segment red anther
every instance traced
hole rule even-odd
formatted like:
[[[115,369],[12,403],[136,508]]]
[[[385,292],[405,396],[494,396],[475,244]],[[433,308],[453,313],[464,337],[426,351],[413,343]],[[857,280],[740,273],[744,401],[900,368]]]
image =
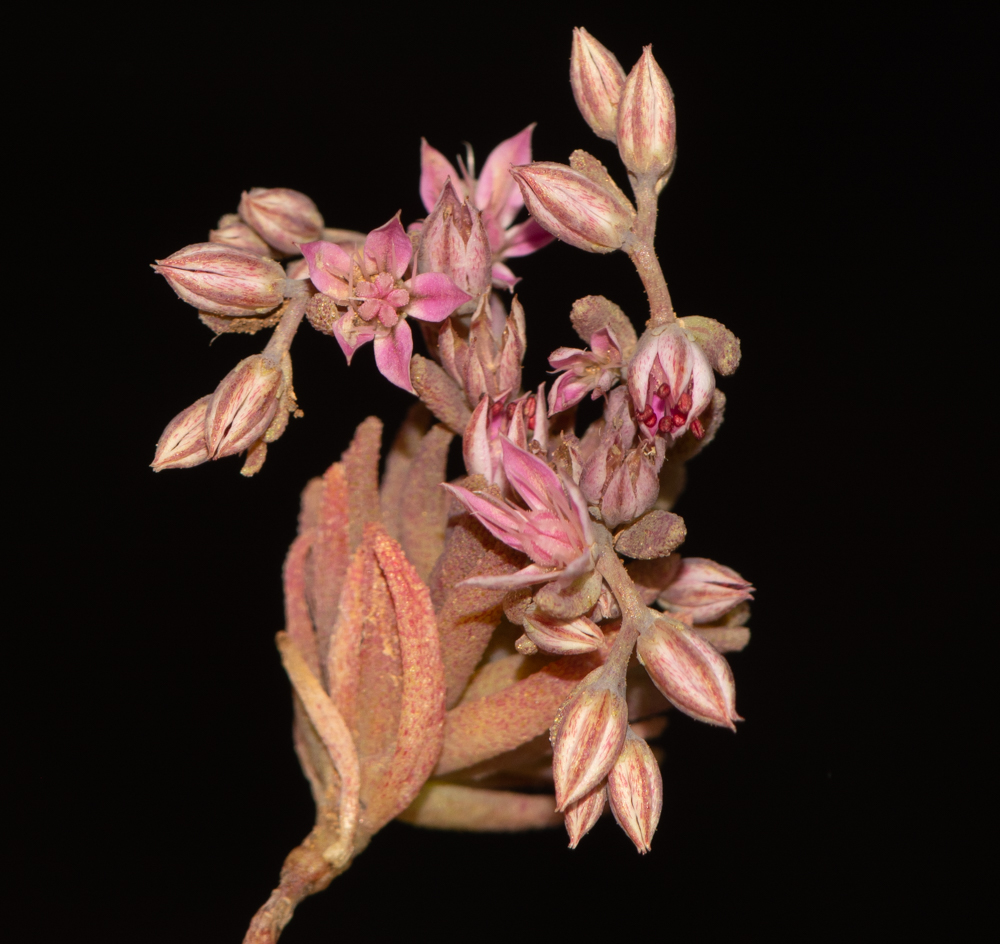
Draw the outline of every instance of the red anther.
[[[685,418],[690,411],[693,404],[693,399],[689,391],[685,391],[679,398],[675,408],[679,411],[682,412]]]
[[[659,385],[655,392],[656,396],[662,399],[665,399],[669,397],[671,388],[668,384],[664,382]]]
[[[511,403],[506,406],[506,416],[509,421],[513,418],[516,408],[516,404]]]
[[[651,418],[655,416],[651,406],[648,406],[636,415],[636,420],[643,423],[648,426]]]
[[[526,422],[527,429],[530,431],[534,431],[536,427],[536,419],[534,416],[530,416]]]
[[[657,420],[654,412],[651,409],[649,412],[649,416],[643,418],[642,421],[648,428],[654,428],[657,424]]]
[[[674,428],[680,428],[686,421],[687,415],[676,408],[672,412],[672,424]]]
[[[705,431],[698,417],[691,421],[690,430],[696,439],[702,439],[704,435]]]
[[[671,428],[671,423],[669,419],[665,416],[660,419],[658,426],[659,433],[664,434]]]
[[[492,404],[490,408],[490,413],[492,418],[496,419],[503,413],[504,409],[504,405],[499,401]]]
[[[526,401],[524,407],[524,414],[527,419],[535,415],[537,406],[535,397],[531,396]]]

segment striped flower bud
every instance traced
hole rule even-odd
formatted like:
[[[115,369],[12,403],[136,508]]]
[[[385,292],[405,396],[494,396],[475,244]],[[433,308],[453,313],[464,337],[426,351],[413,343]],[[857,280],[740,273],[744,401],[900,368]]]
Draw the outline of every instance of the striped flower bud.
[[[180,298],[200,310],[214,314],[242,317],[267,313],[282,303],[285,273],[279,263],[250,250],[216,242],[189,244],[151,267],[165,277]]]
[[[166,427],[160,437],[151,467],[157,472],[173,468],[180,469],[193,467],[207,461],[209,457],[205,437],[205,418],[208,404],[211,399],[209,395],[200,399],[177,415]]]
[[[527,209],[540,225],[558,238],[578,248],[597,253],[611,252],[621,247],[634,219],[634,210],[626,198],[571,167],[553,162],[536,162],[511,168],[511,173],[520,188]]]
[[[268,363],[261,354],[242,360],[220,383],[207,406],[205,425],[207,451],[210,458],[216,459],[241,452],[246,449],[265,433],[276,413],[284,384],[284,376],[281,368]]]
[[[606,785],[602,784],[582,798],[568,805],[564,814],[564,821],[570,839],[569,848],[575,849],[584,835],[588,833],[599,820],[604,809],[607,795]]]
[[[562,655],[578,654],[598,650],[604,645],[604,636],[599,626],[584,615],[572,620],[560,620],[545,615],[536,608],[530,608],[525,614],[523,627],[525,636],[540,649],[552,653]]]
[[[608,795],[612,812],[617,822],[633,842],[640,853],[644,854],[650,850],[650,844],[661,814],[663,795],[662,775],[652,751],[646,742],[629,728],[621,753],[608,775]]]
[[[597,786],[607,775],[621,750],[627,731],[627,705],[623,695],[606,687],[598,678],[603,668],[592,673],[594,687],[583,687],[568,703],[558,717],[553,729],[554,739],[553,773],[555,785],[557,809],[563,811],[573,802],[582,798]]]
[[[239,216],[269,244],[283,253],[293,254],[300,252],[299,245],[319,239],[323,231],[324,221],[313,201],[303,193],[287,188],[255,188],[243,193],[239,206]]]
[[[640,637],[637,644],[638,658],[661,693],[677,708],[695,719],[735,730],[734,720],[743,720],[735,711],[735,687],[732,672],[726,659],[705,640],[678,619],[660,615]]]
[[[262,238],[249,226],[240,220],[237,214],[226,214],[219,220],[218,227],[209,233],[209,242],[219,243],[249,250],[263,256],[272,256],[272,250]]]
[[[612,141],[616,139],[617,114],[619,102],[626,78],[624,71],[615,56],[582,27],[574,29],[570,69],[571,87],[579,110],[591,128],[599,137]]]
[[[672,90],[663,72],[652,55],[651,46],[645,46],[642,55],[626,79],[618,109],[617,140],[620,156],[627,169],[636,175],[662,178],[673,165],[676,146],[676,120]]]

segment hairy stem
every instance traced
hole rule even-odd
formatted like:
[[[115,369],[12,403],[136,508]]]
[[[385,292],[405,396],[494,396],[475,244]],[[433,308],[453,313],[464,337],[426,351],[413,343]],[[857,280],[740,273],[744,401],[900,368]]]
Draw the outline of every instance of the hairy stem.
[[[618,555],[610,545],[605,545],[600,552],[596,565],[597,570],[609,585],[617,600],[622,614],[621,628],[615,639],[605,664],[609,668],[609,672],[619,672],[623,677],[632,650],[639,635],[649,624],[653,618],[640,596]]]
[[[274,367],[279,366],[283,356],[289,349],[304,316],[309,299],[308,295],[299,294],[290,300],[262,355],[266,363]]]
[[[632,239],[624,247],[632,260],[643,283],[650,306],[649,326],[654,327],[667,324],[676,320],[668,288],[654,248],[654,244],[657,215],[657,198],[654,179],[642,176],[633,179],[633,188],[637,202],[637,218],[632,231]]]

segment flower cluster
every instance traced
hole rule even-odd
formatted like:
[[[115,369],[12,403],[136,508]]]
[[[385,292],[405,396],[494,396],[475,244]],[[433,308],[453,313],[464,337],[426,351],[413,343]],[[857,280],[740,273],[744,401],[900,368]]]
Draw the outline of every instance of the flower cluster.
[[[450,829],[517,830],[564,823],[574,848],[608,808],[640,853],[648,851],[663,808],[663,786],[654,746],[671,706],[693,719],[736,730],[735,686],[725,654],[745,647],[752,586],[730,567],[679,553],[687,524],[671,510],[684,479],[684,464],[714,439],[726,401],[715,382],[739,365],[739,341],[718,321],[702,316],[677,317],[654,249],[657,199],[674,166],[676,124],[672,91],[649,46],[627,74],[613,54],[582,28],[573,35],[570,82],[579,111],[596,135],[616,145],[634,195],[630,200],[595,156],[575,150],[566,164],[531,160],[532,125],[495,147],[477,176],[472,148],[455,164],[423,141],[419,192],[428,216],[404,226],[399,214],[369,232],[329,228],[309,197],[284,188],[250,190],[208,236],[153,266],[215,333],[275,329],[261,353],[238,363],[219,385],[171,420],[157,445],[153,469],[184,468],[245,452],[244,475],[254,474],[298,407],[292,386],[291,343],[303,322],[336,339],[348,363],[370,341],[381,374],[419,399],[401,425],[379,480],[382,423],[366,419],[343,457],[303,492],[300,530],[285,567],[286,628],[277,641],[296,695],[295,745],[317,803],[317,827],[288,858],[279,887],[254,919],[247,941],[273,941],[300,898],[329,884],[388,819]],[[574,301],[569,320],[585,347],[559,347],[548,356],[555,378],[530,389],[521,384],[528,322],[509,263],[555,239],[592,253],[626,252],[649,299],[649,312],[633,319],[603,296]],[[461,436],[466,475],[445,482],[448,453],[454,436]],[[577,434],[576,408],[587,397],[603,403],[602,417]]]

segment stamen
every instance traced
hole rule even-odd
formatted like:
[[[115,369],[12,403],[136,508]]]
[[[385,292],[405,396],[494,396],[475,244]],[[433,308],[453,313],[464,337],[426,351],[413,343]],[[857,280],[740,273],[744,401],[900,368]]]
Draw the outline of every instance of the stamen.
[[[493,403],[490,409],[491,418],[496,419],[504,412],[504,404],[498,401]]]
[[[693,404],[693,399],[689,391],[685,391],[679,398],[676,407],[680,411],[686,416],[690,411]]]
[[[671,427],[671,423],[667,416],[665,416],[660,419],[658,426],[658,432],[661,434],[665,434],[669,431]]]
[[[695,438],[699,440],[703,438],[705,431],[698,417],[691,421],[690,430],[695,437]]]
[[[535,416],[530,416],[526,422],[527,429],[530,431],[534,431],[536,427],[536,420]]]
[[[671,389],[669,385],[665,382],[659,385],[655,392],[656,396],[662,399],[666,399],[669,397]]]
[[[652,425],[650,421],[653,420],[655,423],[655,415],[651,406],[646,406],[641,412],[636,415],[636,419],[648,426]]]
[[[526,418],[531,418],[535,415],[537,406],[535,397],[531,396],[526,400],[524,407],[524,414]],[[530,428],[534,428],[532,425]]]

